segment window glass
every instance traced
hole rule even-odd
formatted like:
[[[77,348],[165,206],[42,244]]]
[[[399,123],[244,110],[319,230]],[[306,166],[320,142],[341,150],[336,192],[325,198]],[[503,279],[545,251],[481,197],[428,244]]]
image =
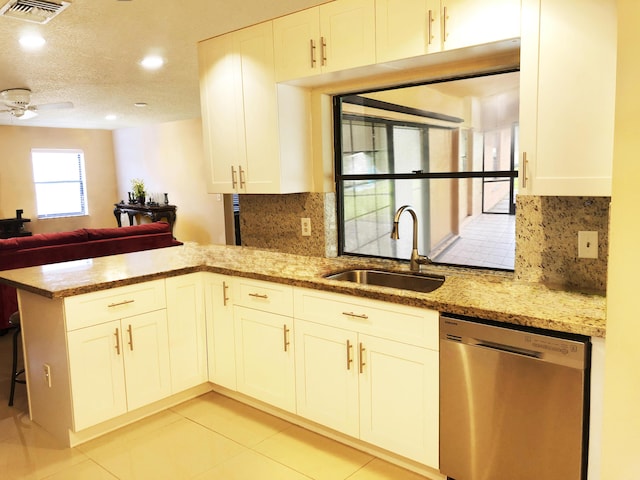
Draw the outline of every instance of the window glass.
[[[515,198],[517,187],[519,72],[509,72],[489,76],[338,97],[334,106],[340,109],[341,125],[335,130],[341,150],[336,156],[336,189],[338,194],[340,253],[408,260],[411,254],[413,235],[412,217],[407,213],[400,218],[400,240],[392,240],[390,235],[395,211],[403,205],[411,205],[418,216],[418,251],[439,263],[513,270],[515,254]]]
[[[46,218],[84,215],[88,214],[84,173],[84,159],[83,152],[79,150],[55,150],[33,149],[32,154],[33,175],[35,187],[37,212],[38,218]]]

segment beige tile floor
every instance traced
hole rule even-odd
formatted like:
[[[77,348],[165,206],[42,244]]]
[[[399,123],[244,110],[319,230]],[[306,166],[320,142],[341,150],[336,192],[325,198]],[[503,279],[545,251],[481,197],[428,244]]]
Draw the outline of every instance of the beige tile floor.
[[[310,479],[333,480],[419,480],[425,478],[371,456],[214,393],[207,394],[74,448],[66,448],[28,419],[25,387],[18,384],[14,408],[8,406],[11,343],[9,334],[0,338],[0,479],[5,480],[114,480],[186,480],[190,479],[243,480],[289,480]]]

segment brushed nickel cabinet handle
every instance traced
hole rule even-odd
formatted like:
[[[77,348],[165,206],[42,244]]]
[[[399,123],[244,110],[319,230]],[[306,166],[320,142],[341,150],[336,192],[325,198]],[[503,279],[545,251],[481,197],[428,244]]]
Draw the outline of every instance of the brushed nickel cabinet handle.
[[[444,41],[446,41],[448,36],[447,29],[447,22],[449,18],[448,11],[447,7],[445,6],[443,10],[443,33],[442,37]]]
[[[321,38],[321,57],[322,61],[321,64],[322,66],[326,66],[327,62],[327,44],[326,39],[323,35]]]
[[[124,305],[130,304],[135,302],[136,301],[132,299],[130,300],[125,300],[121,302],[112,303],[108,305],[108,308],[111,308]]]
[[[116,327],[114,335],[116,340],[115,350],[116,348],[117,355],[120,355],[120,346],[119,329],[117,328]]]
[[[364,357],[366,349],[364,347],[362,342],[360,342],[359,345],[359,373],[362,374],[364,370],[366,363],[364,360]]]
[[[130,351],[133,351],[134,347],[133,347],[132,328],[131,324],[129,324],[127,329],[129,340],[128,345],[129,343],[130,349]]]
[[[253,293],[249,293],[248,296],[261,299],[267,299],[269,298],[267,294]]]
[[[313,39],[310,39],[310,50],[311,64],[311,68],[315,68],[317,63],[316,56],[316,47],[315,43]]]
[[[245,177],[245,173],[241,166],[239,166],[240,187],[240,189],[241,189],[245,188],[246,182]]]
[[[288,352],[288,348],[290,344],[289,338],[289,334],[290,330],[285,323],[283,326],[283,336],[284,352]]]
[[[527,168],[528,164],[527,153],[523,151],[522,172],[522,188],[527,188],[527,183],[528,175]]]
[[[227,281],[223,281],[223,306],[227,306],[227,302],[229,301],[229,297],[227,296],[228,288],[229,288],[226,282]]]
[[[352,353],[353,345],[352,346],[350,340],[347,340],[346,345],[346,352],[347,354],[346,358],[347,358],[346,364],[347,370],[351,370],[351,365],[353,361],[352,357]]]
[[[363,319],[368,319],[368,316],[365,314],[357,314],[353,312],[342,312],[343,315],[354,318]]]
[[[236,189],[237,187],[237,180],[236,171],[234,167],[235,166],[231,166],[232,184],[232,189]]]
[[[428,45],[431,45],[434,37],[433,36],[433,24],[434,20],[433,11],[430,9],[428,12]]]

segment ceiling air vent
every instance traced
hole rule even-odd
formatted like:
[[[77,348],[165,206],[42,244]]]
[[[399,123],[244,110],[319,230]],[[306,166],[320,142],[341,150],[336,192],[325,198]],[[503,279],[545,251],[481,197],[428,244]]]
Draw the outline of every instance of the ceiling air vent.
[[[42,24],[46,23],[69,6],[70,2],[64,0],[56,2],[41,0],[8,0],[10,1],[0,8],[0,17],[7,17],[30,22]]]

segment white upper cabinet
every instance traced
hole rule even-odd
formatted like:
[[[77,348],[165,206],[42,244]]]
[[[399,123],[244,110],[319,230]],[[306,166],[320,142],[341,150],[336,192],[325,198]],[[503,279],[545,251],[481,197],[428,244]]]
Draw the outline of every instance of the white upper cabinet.
[[[275,85],[272,21],[257,25],[201,42],[198,47],[199,56],[203,133],[205,148],[208,191],[212,193],[290,193],[311,191],[310,158],[310,93],[302,88],[286,85]]]
[[[442,38],[444,49],[448,50],[483,44],[505,39],[516,38],[520,36],[520,0],[441,0],[442,22]]]
[[[376,63],[375,46],[375,10],[373,0],[338,0],[326,4],[289,15],[274,20],[274,37],[276,80],[280,82],[329,72],[333,72]]]
[[[533,195],[606,196],[611,195],[617,36],[615,0],[523,0],[521,51],[520,136],[520,192]]]
[[[379,63],[413,57],[436,52],[478,45],[520,37],[520,0],[488,0],[480,2],[475,0],[403,0],[400,9],[397,0],[376,0],[376,56]]]

